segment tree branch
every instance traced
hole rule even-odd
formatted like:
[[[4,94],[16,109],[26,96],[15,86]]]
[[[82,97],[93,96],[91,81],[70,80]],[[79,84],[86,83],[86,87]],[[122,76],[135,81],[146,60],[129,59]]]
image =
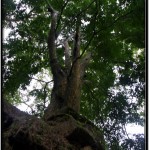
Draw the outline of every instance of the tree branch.
[[[90,3],[90,4],[77,14],[73,17],[75,18],[79,16],[89,8],[90,8],[90,6],[96,1],[94,0]]]
[[[103,28],[97,32],[95,33],[97,34],[104,30],[105,30],[111,27],[117,22],[128,15],[130,14],[135,10],[131,10],[131,11],[123,15],[118,17],[118,18],[113,21],[115,22],[111,22],[113,23]]]
[[[40,79],[37,79],[33,77],[30,78],[38,81],[38,82],[42,82],[47,83],[53,82],[53,80],[47,82]]]
[[[89,41],[82,52],[80,56],[79,54],[78,58],[77,56],[76,59],[75,58],[72,64],[72,66],[70,70],[69,77],[71,75],[72,71],[73,68],[77,60],[81,58],[91,43],[95,35],[96,31],[95,32],[96,19],[98,12],[98,10],[97,10],[94,15],[94,22],[93,33]],[[93,3],[92,1],[91,5]],[[87,65],[87,60],[86,63]],[[89,54],[88,53],[88,55],[89,55]],[[90,55],[91,55],[91,54],[90,53]]]
[[[67,0],[65,4],[62,6],[59,17],[57,24],[56,29],[57,30],[60,23],[60,21],[62,17],[63,12],[69,1],[70,0]]]
[[[22,103],[26,105],[27,107],[26,111],[29,107],[31,110],[32,114],[35,112],[33,108],[33,107],[26,103],[27,102],[22,101]]]
[[[72,54],[73,60],[73,61],[77,59],[80,55],[80,32],[81,20],[79,17],[76,24],[76,31],[74,39],[74,46]]]
[[[130,139],[128,133],[127,133],[125,125],[122,126],[122,131],[123,129],[128,139]]]
[[[46,90],[48,83],[46,83],[44,87],[44,97],[43,101],[44,105],[43,103],[44,110],[46,108],[45,104],[46,106],[46,100],[47,94]]]
[[[70,50],[71,51],[69,47],[68,41],[67,38],[64,42],[64,47],[65,61],[65,66],[67,69],[68,71],[70,69],[71,65],[71,61],[70,56],[71,58],[70,54]]]
[[[55,42],[56,38],[56,32],[57,20],[58,12],[55,10],[53,8],[48,1],[47,2],[49,6],[49,10],[51,14],[51,26],[50,31],[48,37],[48,47],[49,51],[50,65],[52,71],[52,75],[53,73],[54,77],[57,77],[58,73],[60,69],[60,67],[57,59],[56,50],[56,46]]]
[[[48,0],[44,0],[47,2],[48,6],[48,10],[52,13],[56,12],[55,11],[51,5]]]
[[[76,29],[76,31],[74,41],[74,46],[72,54],[72,62],[73,62],[71,67],[70,72],[68,77],[70,77],[72,73],[72,71],[76,63],[80,56],[80,30],[81,20],[77,20]]]

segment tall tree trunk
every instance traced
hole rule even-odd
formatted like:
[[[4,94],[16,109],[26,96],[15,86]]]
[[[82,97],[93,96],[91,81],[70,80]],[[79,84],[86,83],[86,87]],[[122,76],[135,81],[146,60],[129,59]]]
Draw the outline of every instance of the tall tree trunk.
[[[65,64],[65,68],[60,65],[57,58],[55,40],[56,42],[56,34],[57,20],[58,12],[55,10],[50,6],[49,10],[51,14],[51,27],[48,38],[48,46],[49,52],[50,64],[51,70],[53,75],[54,83],[53,89],[51,95],[51,100],[50,104],[45,112],[44,119],[48,119],[50,115],[61,109],[65,107],[68,107],[72,109],[77,112],[81,111],[80,110],[80,98],[82,83],[82,77],[84,73],[85,67],[88,61],[85,59],[87,57],[81,58],[80,53],[80,29],[81,21],[82,20],[78,19],[76,25],[76,29],[74,39],[74,47],[72,51],[72,59],[73,60],[69,59],[69,48],[67,40],[64,43]],[[89,60],[90,56],[88,59]]]

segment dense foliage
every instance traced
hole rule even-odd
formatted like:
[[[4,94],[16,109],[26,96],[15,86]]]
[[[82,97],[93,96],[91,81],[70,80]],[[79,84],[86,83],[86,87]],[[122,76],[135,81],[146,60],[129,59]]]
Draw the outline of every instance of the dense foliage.
[[[108,142],[108,146],[112,149],[116,148],[125,149],[133,148],[134,149],[144,149],[144,137],[141,135],[137,135],[132,139],[127,138],[125,127],[127,123],[135,123],[144,126],[145,85],[145,2],[142,0],[87,0],[73,0],[55,1],[49,0],[49,2],[54,8],[60,12],[57,26],[59,33],[58,47],[57,51],[59,55],[59,61],[63,64],[63,47],[60,46],[62,39],[69,37],[69,43],[72,47],[73,36],[77,19],[80,18],[82,23],[81,28],[81,33],[82,37],[81,42],[81,52],[88,51],[92,53],[92,59],[87,70],[86,69],[85,83],[82,90],[81,105],[81,114],[82,114],[95,122],[99,127],[103,129],[105,137]],[[2,22],[3,28],[10,28],[11,31],[7,39],[3,41],[2,63],[3,83],[3,96],[7,98],[11,103],[15,104],[26,103],[34,99],[32,106],[30,106],[32,113],[41,116],[47,105],[50,101],[50,96],[52,85],[47,45],[47,39],[50,23],[50,14],[47,9],[48,7],[47,1],[31,0],[21,0],[18,2],[11,0],[5,0],[3,3]],[[19,93],[24,90],[27,94],[27,98],[22,98]],[[37,82],[32,89],[27,88],[28,85],[33,85],[33,79],[35,82],[35,77]]]

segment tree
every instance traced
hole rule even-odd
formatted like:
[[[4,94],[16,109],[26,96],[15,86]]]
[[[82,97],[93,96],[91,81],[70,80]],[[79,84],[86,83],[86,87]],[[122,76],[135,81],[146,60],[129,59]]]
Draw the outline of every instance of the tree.
[[[69,107],[79,113],[81,113],[97,123],[102,128],[107,140],[110,142],[110,147],[119,146],[119,141],[122,136],[122,131],[127,123],[143,123],[143,112],[138,112],[144,104],[144,69],[144,46],[145,41],[144,30],[145,1],[139,0],[138,2],[129,0],[125,1],[98,1],[87,1],[89,0],[79,1],[70,0],[62,1],[37,1],[21,0],[18,4],[11,1],[5,1],[3,9],[3,27],[9,26],[12,30],[7,41],[3,43],[3,94],[5,98],[11,100],[11,94],[17,95],[17,91],[20,87],[24,90],[29,85],[34,76],[44,68],[49,70],[49,65],[51,68],[51,72],[53,76],[53,88],[51,94],[51,98],[49,97],[50,104],[44,114],[45,121],[52,115],[64,108]],[[42,91],[47,88],[47,81]],[[40,95],[38,89],[35,95]],[[41,103],[45,104],[44,97]],[[49,22],[51,22],[51,26],[49,30]],[[131,100],[137,98],[137,102]],[[47,43],[47,34],[49,35]]]

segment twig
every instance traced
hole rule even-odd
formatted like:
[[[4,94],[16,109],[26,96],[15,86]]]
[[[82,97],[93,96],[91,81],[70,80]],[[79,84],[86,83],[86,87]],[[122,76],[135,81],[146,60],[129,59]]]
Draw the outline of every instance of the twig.
[[[134,10],[131,10],[131,11],[121,16],[116,19],[115,20],[113,23],[103,28],[96,33],[97,34],[104,30],[105,30],[111,27],[117,22],[128,15],[132,13]]]
[[[76,17],[80,16],[83,12],[87,10],[95,1],[96,0],[93,0],[90,4],[81,11],[76,15],[74,16]]]
[[[48,0],[46,0],[47,3],[49,7],[49,11],[52,13],[55,11],[51,5]]]
[[[48,84],[47,82],[44,87],[44,100],[43,101],[44,105],[43,105],[45,110],[46,107],[45,105],[46,103],[46,97],[47,93],[46,92],[46,88]]]
[[[46,83],[47,84],[51,82],[53,82],[53,80],[47,82],[43,80],[34,78],[35,77],[31,77],[31,79],[37,80],[37,81]]]
[[[34,110],[30,105],[23,101],[22,103],[24,104],[31,109],[31,112],[34,112]],[[27,107],[26,111],[28,109]]]
[[[61,17],[65,8],[67,5],[69,1],[70,0],[67,0],[67,1],[63,6],[61,10],[59,18],[57,22],[56,30],[56,32],[60,23]]]
[[[90,92],[90,93],[93,99],[94,98],[98,103],[99,100],[94,96],[96,95],[94,95],[92,90],[89,90],[90,89],[92,88],[89,88],[88,84],[86,82],[85,84],[87,87]]]
[[[125,133],[126,134],[128,139],[130,139],[126,130],[125,124],[124,126],[123,124],[123,129]]]

